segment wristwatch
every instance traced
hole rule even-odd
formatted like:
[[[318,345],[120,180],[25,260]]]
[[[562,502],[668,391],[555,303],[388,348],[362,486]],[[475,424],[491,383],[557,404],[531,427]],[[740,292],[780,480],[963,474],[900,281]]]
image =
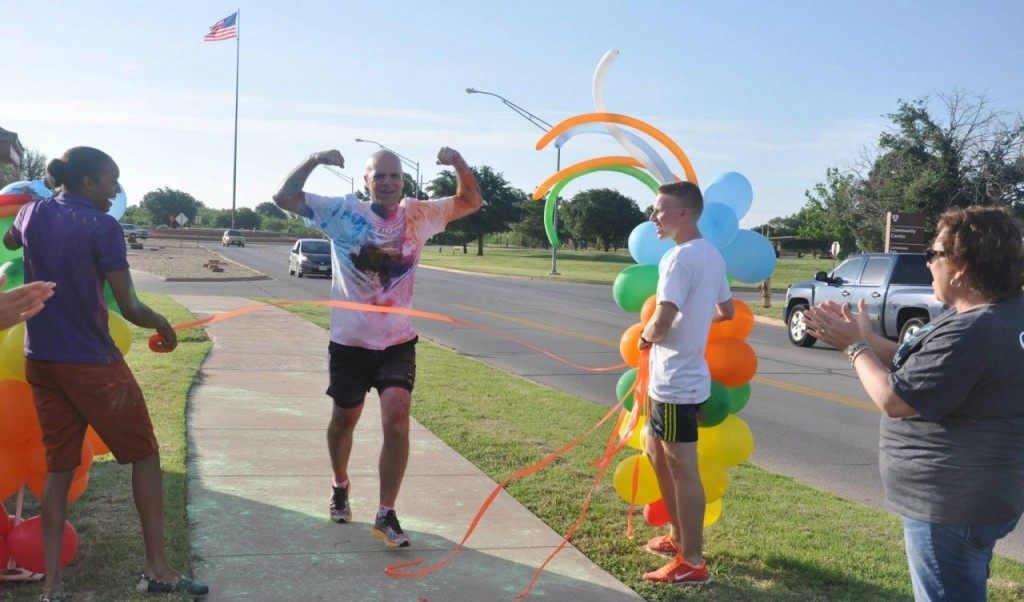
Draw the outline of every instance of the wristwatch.
[[[866,349],[870,348],[870,346],[866,340],[861,337],[845,347],[844,352],[852,364],[858,354]]]

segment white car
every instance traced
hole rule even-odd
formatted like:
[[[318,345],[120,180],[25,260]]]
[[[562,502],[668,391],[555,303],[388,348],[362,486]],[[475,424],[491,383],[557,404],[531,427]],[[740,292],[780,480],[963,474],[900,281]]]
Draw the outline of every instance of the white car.
[[[134,234],[136,238],[147,239],[149,235],[149,231],[134,224],[122,223],[123,234],[126,238],[129,236]]]

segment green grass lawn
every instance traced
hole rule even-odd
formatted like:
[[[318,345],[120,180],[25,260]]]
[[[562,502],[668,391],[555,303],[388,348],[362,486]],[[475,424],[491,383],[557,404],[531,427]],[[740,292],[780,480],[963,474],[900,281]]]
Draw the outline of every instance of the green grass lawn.
[[[703,599],[726,600],[904,600],[912,597],[899,522],[891,513],[860,505],[744,463],[731,471],[722,520],[706,530],[706,553],[716,583],[706,589],[686,590],[648,584],[640,578],[642,572],[658,567],[660,560],[639,548],[653,533],[637,511],[635,540],[625,538],[626,506],[613,491],[608,476],[595,495],[590,516],[572,541],[586,555],[648,600]],[[588,429],[606,410],[582,399],[509,374],[424,341],[419,345],[417,387],[414,393],[413,416],[495,480],[533,462]],[[590,462],[601,455],[610,427],[606,427],[571,453],[558,460],[539,473],[510,484],[507,491],[558,532],[564,533],[575,518],[595,472]],[[997,557],[993,564],[989,598],[997,600],[1024,599],[1024,564]],[[288,306],[288,310],[326,328],[327,308],[316,306]],[[457,559],[445,570],[457,570]]]
[[[567,280],[583,282],[611,284],[622,270],[635,263],[627,250],[605,252],[597,250],[576,251],[560,249],[557,255],[557,265],[560,276],[549,275],[551,267],[551,251],[542,249],[507,248],[498,246],[486,246],[482,257],[475,255],[475,246],[470,245],[468,254],[462,254],[462,247],[442,246],[429,246],[424,248],[421,263],[425,265],[483,273]],[[832,271],[832,260],[806,258],[780,258],[772,277],[772,287],[783,291],[790,283],[813,278],[815,271]],[[756,286],[758,283],[736,283],[741,286]]]
[[[88,488],[81,498],[69,507],[68,518],[79,534],[79,547],[76,559],[64,572],[65,585],[75,600],[153,600],[153,596],[135,594],[134,587],[143,569],[144,554],[141,531],[131,492],[131,468],[118,465],[110,454],[96,458],[91,470]],[[157,354],[148,350],[148,339],[154,331],[132,326],[133,345],[126,358],[145,395],[160,447],[165,489],[165,538],[172,565],[179,570],[190,572],[191,555],[189,529],[186,514],[186,461],[185,404],[196,374],[212,345],[202,329],[190,329],[181,335],[179,347],[171,354]],[[156,311],[163,314],[174,324],[193,319],[189,312],[166,296],[140,293],[140,297]],[[36,600],[42,587],[37,583],[17,584],[2,582],[0,586],[0,599]],[[29,493],[24,516],[38,515],[38,504]],[[13,512],[13,503],[8,503],[8,509]]]

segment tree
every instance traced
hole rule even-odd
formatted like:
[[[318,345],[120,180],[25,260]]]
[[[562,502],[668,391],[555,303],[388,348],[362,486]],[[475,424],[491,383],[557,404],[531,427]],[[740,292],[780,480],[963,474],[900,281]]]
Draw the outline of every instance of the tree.
[[[152,226],[152,216],[144,209],[138,205],[132,205],[127,207],[125,212],[120,221],[123,223]]]
[[[449,240],[457,240],[463,247],[464,254],[468,252],[467,245],[470,240],[477,239],[477,256],[483,256],[483,238],[486,234],[505,231],[522,218],[525,203],[528,199],[526,193],[512,186],[507,182],[502,174],[494,171],[490,166],[471,167],[483,199],[483,204],[480,210],[449,225],[446,232]],[[454,195],[456,191],[456,177],[453,171],[445,170],[426,186],[432,198],[437,198]]]
[[[12,166],[4,165],[0,166],[0,188],[1,188],[13,182],[26,180],[31,181],[44,179],[47,174],[46,168],[48,161],[46,155],[31,149],[25,149],[22,159],[21,164],[16,168]]]
[[[608,188],[581,191],[560,212],[574,238],[600,241],[605,251],[625,246],[626,240],[635,226],[645,220],[644,214],[640,209],[636,201]]]
[[[192,222],[203,204],[187,193],[182,191],[164,187],[147,193],[143,197],[140,207],[146,210],[152,217],[153,225],[164,224],[170,225],[173,220],[180,214],[184,214]]]
[[[273,202],[267,201],[268,202],[259,203],[255,208],[256,213],[262,216],[279,219],[286,219],[288,215]]]
[[[993,109],[986,98],[956,90],[951,93],[938,95],[938,108],[926,97],[911,101],[899,100],[897,111],[888,115],[893,127],[880,134],[877,147],[863,154],[857,165],[845,171],[832,167],[826,173],[826,180],[807,192],[808,202],[796,216],[801,221],[800,236],[822,236],[840,241],[844,248],[871,251],[884,249],[885,214],[889,211],[919,212],[928,216],[925,237],[932,237],[939,214],[950,208],[977,205],[1006,206],[1019,215],[1024,214],[1024,117]],[[941,117],[933,116],[939,110]]]
[[[545,249],[550,248],[544,224],[545,201],[534,201],[527,197],[522,204],[522,220],[513,227],[514,232],[520,236],[523,245],[532,247],[539,246]],[[565,227],[565,221],[562,219],[558,221],[560,239],[570,236]],[[560,198],[560,206],[563,204]]]
[[[246,207],[236,208],[235,215],[235,228],[251,230],[260,228],[261,224],[261,217],[253,209]],[[226,211],[230,218],[230,210]]]

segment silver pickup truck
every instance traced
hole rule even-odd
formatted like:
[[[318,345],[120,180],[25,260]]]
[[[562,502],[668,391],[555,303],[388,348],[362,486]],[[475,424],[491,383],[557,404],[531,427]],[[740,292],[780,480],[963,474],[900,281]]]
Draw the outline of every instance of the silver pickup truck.
[[[868,314],[875,331],[884,336],[901,342],[948,308],[934,298],[931,273],[927,266],[924,254],[912,253],[867,253],[852,256],[837,267],[832,273],[818,272],[814,279],[793,284],[788,289],[782,318],[787,323],[789,340],[795,345],[810,348],[817,340],[807,332],[804,315],[809,307],[827,301],[850,304],[855,309],[861,299],[865,300]]]

